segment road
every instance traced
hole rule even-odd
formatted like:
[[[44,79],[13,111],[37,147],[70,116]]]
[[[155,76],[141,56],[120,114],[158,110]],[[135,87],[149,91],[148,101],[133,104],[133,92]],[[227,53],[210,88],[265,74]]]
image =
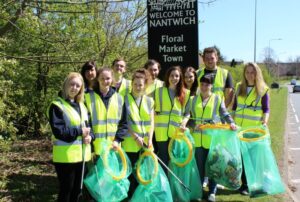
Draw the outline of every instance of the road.
[[[292,86],[288,86],[289,92],[288,108],[287,123],[287,129],[288,141],[287,145],[288,159],[288,174],[289,188],[292,190],[293,194],[297,201],[300,201],[300,93],[292,93]]]

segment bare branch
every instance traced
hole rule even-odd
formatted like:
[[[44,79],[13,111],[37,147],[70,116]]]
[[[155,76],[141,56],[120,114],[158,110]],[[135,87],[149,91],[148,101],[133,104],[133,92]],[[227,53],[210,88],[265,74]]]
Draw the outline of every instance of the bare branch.
[[[24,0],[22,3],[20,8],[18,8],[14,16],[11,18],[6,21],[8,21],[4,26],[0,28],[0,37],[4,36],[4,35],[14,27],[13,24],[15,24],[19,18],[23,13],[24,8],[25,10],[26,5],[26,1]]]
[[[28,58],[23,56],[19,56],[7,55],[0,52],[0,57],[3,58],[9,59],[24,60],[30,62],[35,62],[48,64],[52,65],[57,64],[81,64],[85,62],[86,61],[53,61],[41,60]]]
[[[85,2],[80,2],[64,1],[53,1],[55,0],[51,1],[39,0],[38,1],[34,1],[38,3],[55,4],[62,4],[77,5],[81,5],[102,3],[117,3],[128,2],[132,2],[136,0],[97,0]]]

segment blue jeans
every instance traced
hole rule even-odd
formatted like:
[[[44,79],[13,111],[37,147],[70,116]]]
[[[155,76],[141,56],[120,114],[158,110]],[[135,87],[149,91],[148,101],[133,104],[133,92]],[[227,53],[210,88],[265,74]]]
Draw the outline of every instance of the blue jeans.
[[[195,153],[195,157],[197,164],[201,181],[202,185],[203,184],[205,175],[205,166],[209,150],[202,147],[196,147]],[[209,194],[216,194],[217,190],[217,185],[214,180],[210,179],[209,180]]]

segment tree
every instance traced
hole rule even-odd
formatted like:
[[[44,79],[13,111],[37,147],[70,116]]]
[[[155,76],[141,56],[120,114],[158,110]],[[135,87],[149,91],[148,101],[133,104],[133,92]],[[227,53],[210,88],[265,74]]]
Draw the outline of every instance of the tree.
[[[140,67],[146,59],[147,50],[145,25],[146,21],[146,9],[145,2],[141,0],[133,1],[93,1],[93,3],[74,3],[58,1],[31,1],[2,1],[0,13],[0,71],[4,73],[0,78],[1,91],[0,104],[0,115],[5,114],[4,118],[0,119],[0,136],[8,131],[12,137],[14,133],[42,135],[47,122],[45,113],[50,102],[57,94],[60,89],[63,79],[70,71],[78,71],[84,62],[92,59],[97,61],[98,66],[109,65],[116,56],[123,56],[128,62],[129,70]],[[10,126],[11,130],[7,130]]]

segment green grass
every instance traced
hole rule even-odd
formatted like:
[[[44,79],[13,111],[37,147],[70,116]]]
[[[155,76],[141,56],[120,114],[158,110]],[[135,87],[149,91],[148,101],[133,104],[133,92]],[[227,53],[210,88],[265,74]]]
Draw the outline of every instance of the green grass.
[[[272,145],[272,149],[276,158],[278,163],[282,160],[284,141],[285,123],[287,111],[287,99],[288,91],[286,87],[272,90],[270,91],[271,99],[271,110],[270,117],[269,126],[271,137]],[[217,201],[242,201],[265,202],[285,202],[289,200],[287,194],[259,197],[261,198],[250,198],[247,196],[242,196],[236,192],[222,190],[217,192]]]

